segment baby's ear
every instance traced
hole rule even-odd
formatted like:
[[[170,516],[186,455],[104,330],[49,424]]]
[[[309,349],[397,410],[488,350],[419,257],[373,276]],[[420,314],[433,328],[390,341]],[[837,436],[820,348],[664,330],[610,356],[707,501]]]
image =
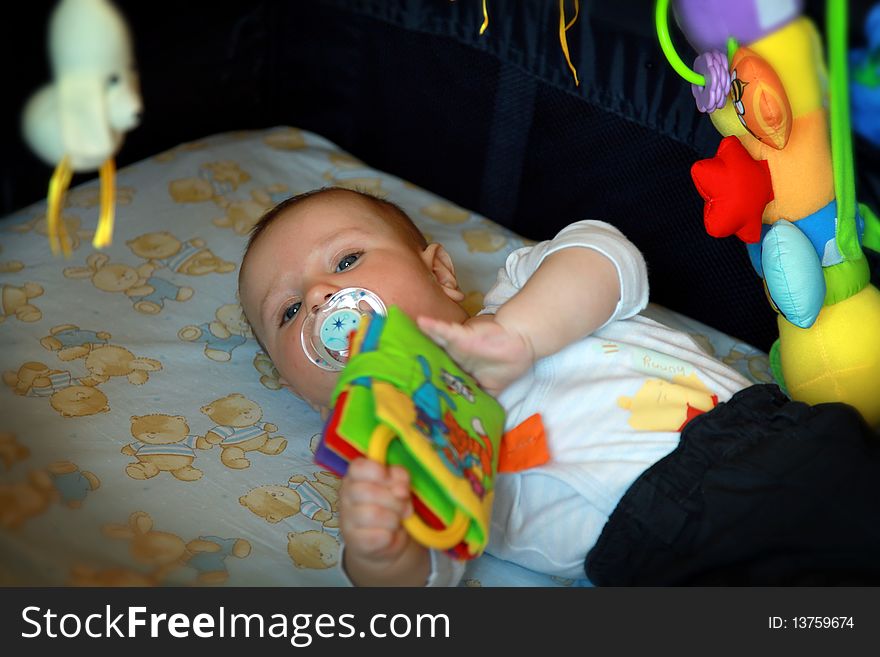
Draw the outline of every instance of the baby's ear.
[[[443,246],[437,243],[430,243],[422,253],[422,257],[431,270],[435,278],[449,297],[456,302],[460,302],[464,300],[465,294],[459,289],[452,259]]]

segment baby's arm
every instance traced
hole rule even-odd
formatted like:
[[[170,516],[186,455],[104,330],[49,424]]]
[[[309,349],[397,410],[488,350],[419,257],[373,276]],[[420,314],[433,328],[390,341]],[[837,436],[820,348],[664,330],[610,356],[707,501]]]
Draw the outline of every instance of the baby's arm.
[[[521,335],[532,344],[535,359],[550,355],[599,328],[611,318],[620,298],[620,282],[616,268],[610,259],[596,250],[585,248],[565,248],[548,255],[521,289],[498,309],[494,319],[509,331]]]
[[[408,472],[398,466],[388,467],[366,459],[357,459],[351,462],[340,489],[340,526],[344,541],[343,566],[351,582],[359,586],[425,586],[430,573],[430,556],[428,550],[413,540],[402,526],[401,521],[412,512]]]
[[[494,290],[486,298],[491,307],[493,294],[499,288],[505,289],[503,301],[494,315],[481,315],[462,325],[449,324],[426,318],[419,318],[419,326],[442,346],[490,392],[497,393],[530,368],[536,359],[552,354],[601,327],[611,319],[630,316],[642,309],[647,301],[647,273],[642,255],[612,226],[598,222],[579,222],[568,227],[553,240],[512,254]],[[621,303],[623,287],[628,291]]]

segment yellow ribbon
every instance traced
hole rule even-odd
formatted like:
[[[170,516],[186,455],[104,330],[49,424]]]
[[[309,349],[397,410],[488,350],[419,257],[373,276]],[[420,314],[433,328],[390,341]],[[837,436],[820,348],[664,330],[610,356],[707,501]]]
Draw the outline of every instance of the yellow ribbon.
[[[479,34],[482,35],[488,27],[489,21],[488,13],[487,8],[487,0],[482,0],[482,7],[484,19],[479,31]]]
[[[575,8],[575,15],[567,25],[565,19],[565,0],[559,0],[560,25],[559,30],[559,37],[562,49],[568,66],[572,72],[576,85],[579,86],[579,82],[576,69],[572,63],[567,42],[566,33],[576,21],[579,13],[579,0],[575,0],[574,4]]]
[[[61,251],[65,257],[70,258],[72,251],[72,243],[61,214],[65,196],[71,181],[73,172],[69,157],[65,156],[57,166],[50,180],[47,198],[47,232],[52,253],[56,255]],[[115,211],[115,162],[110,158],[100,166],[100,209],[97,228],[92,243],[97,250],[110,245],[112,240]]]
[[[115,166],[113,158],[108,158],[102,165],[100,169],[100,181],[101,185],[100,198],[100,211],[97,228],[92,243],[95,249],[100,249],[110,245],[112,240],[115,211]]]
[[[69,158],[65,156],[57,166],[50,180],[47,199],[48,203],[47,214],[47,232],[52,253],[57,256],[60,248],[66,258],[71,256],[71,241],[61,215],[61,210],[66,192],[70,184],[73,173]]]
[[[576,85],[579,86],[579,81],[576,69],[572,63],[567,42],[566,33],[573,25],[577,20],[579,13],[579,0],[574,0],[575,15],[567,24],[565,20],[565,0],[559,0],[560,21],[559,32],[559,37],[562,49],[568,66],[572,72]],[[489,21],[487,6],[487,0],[482,0],[482,7],[484,19],[479,31],[481,36],[488,27]]]

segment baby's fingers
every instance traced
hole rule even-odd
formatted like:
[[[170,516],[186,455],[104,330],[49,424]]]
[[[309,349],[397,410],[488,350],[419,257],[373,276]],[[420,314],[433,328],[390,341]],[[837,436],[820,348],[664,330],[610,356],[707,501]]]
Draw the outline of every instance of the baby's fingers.
[[[410,482],[408,472],[400,466],[387,466],[372,460],[364,458],[357,458],[351,462],[342,483],[343,489],[358,483],[371,483],[389,490],[395,496],[401,499],[408,499],[410,492]]]
[[[424,317],[418,317],[417,322],[420,329],[424,332],[442,347],[450,343],[461,339],[466,333],[464,326],[459,324],[446,322],[432,318]]]
[[[394,531],[382,528],[353,529],[346,532],[344,531],[346,545],[349,550],[357,554],[367,554],[376,553],[385,550],[394,542],[395,538]]]
[[[340,518],[343,532],[379,529],[394,531],[401,527],[401,514],[393,510],[379,505],[359,504],[347,507]]]
[[[425,317],[417,317],[417,324],[422,331],[436,343],[440,346],[445,348],[448,343],[442,332],[442,324],[437,320]]]
[[[343,513],[347,513],[350,508],[366,505],[379,507],[387,509],[401,518],[406,511],[409,500],[396,494],[389,486],[382,485],[371,482],[356,481],[344,483],[340,491],[340,508]]]

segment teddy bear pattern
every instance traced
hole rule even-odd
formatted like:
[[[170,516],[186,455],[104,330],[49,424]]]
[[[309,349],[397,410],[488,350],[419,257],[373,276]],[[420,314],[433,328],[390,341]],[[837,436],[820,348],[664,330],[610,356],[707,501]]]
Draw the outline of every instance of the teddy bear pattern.
[[[31,303],[32,299],[42,296],[45,291],[41,285],[31,282],[27,282],[20,286],[4,284],[0,290],[0,324],[10,317],[14,317],[23,322],[37,322],[43,317],[40,309]]]
[[[262,410],[259,405],[239,393],[233,393],[203,406],[200,410],[216,424],[205,435],[205,440],[212,445],[218,445],[221,449],[220,461],[229,468],[242,469],[250,466],[250,460],[246,457],[247,453],[255,451],[268,455],[277,455],[287,447],[287,440],[281,436],[270,437],[270,433],[277,431],[277,425],[262,421]]]
[[[112,335],[105,331],[94,331],[81,329],[77,326],[72,324],[65,324],[52,327],[48,336],[43,337],[40,341],[41,345],[48,350],[55,352],[59,359],[63,361],[69,361],[84,357],[95,347],[105,345]]]
[[[110,411],[109,402],[105,394],[90,381],[75,378],[70,371],[53,369],[41,362],[30,361],[21,365],[17,371],[4,371],[3,381],[18,395],[32,397],[48,398],[52,408],[65,417],[82,417]]]
[[[149,372],[156,372],[162,369],[162,363],[155,359],[137,356],[127,349],[118,345],[104,344],[93,348],[83,357],[85,366],[90,375],[82,381],[88,385],[96,385],[104,383],[113,377],[126,377],[129,383],[136,385],[140,385],[149,381]]]
[[[88,471],[81,471],[78,466],[69,461],[57,461],[50,464],[43,469],[30,471],[25,480],[8,483],[0,483],[0,527],[9,530],[18,530],[30,519],[45,513],[53,503],[59,502],[71,510],[80,508],[89,493],[99,488],[101,483],[97,476]]]
[[[319,570],[331,568],[338,563],[340,548],[340,544],[337,536],[339,532],[331,529],[311,530],[288,533],[288,544],[287,549],[289,557],[297,568]]]
[[[17,462],[22,461],[28,458],[30,454],[30,449],[25,445],[20,444],[15,433],[8,431],[0,431],[0,463],[2,463],[4,470],[9,470]]]
[[[99,479],[93,472],[83,471],[75,464],[69,461],[59,461],[51,464],[47,467],[52,482],[59,494],[61,503],[72,509],[80,508],[89,492],[96,490],[100,487],[101,483]]]
[[[28,475],[26,480],[9,483],[0,483],[0,527],[6,530],[18,530],[29,519],[43,514],[48,508],[59,496],[58,491],[54,488],[50,475],[45,471],[31,471]]]
[[[206,585],[225,583],[230,576],[226,562],[229,557],[243,559],[249,556],[252,548],[250,543],[242,538],[222,538],[215,536],[204,536],[188,541],[173,533],[154,529],[153,519],[148,512],[138,511],[131,514],[127,524],[110,524],[103,527],[104,536],[130,541],[130,554],[135,561],[150,569],[144,576],[143,582],[159,584],[165,583],[174,572],[185,567],[190,567],[197,572],[195,583]],[[89,575],[89,571],[80,570],[80,574]],[[96,576],[93,570],[91,576]]]
[[[236,195],[239,186],[251,180],[251,175],[242,169],[238,163],[228,160],[204,163],[200,168],[199,175],[172,180],[169,184],[169,194],[176,203],[194,203],[213,202],[224,214],[213,219],[211,223],[220,228],[231,228],[236,235],[246,236],[262,215],[274,205],[291,195],[288,186],[282,183],[275,183],[251,189],[247,195]]]
[[[178,336],[182,341],[204,343],[204,353],[206,357],[218,362],[226,362],[231,360],[233,351],[238,347],[244,344],[253,336],[252,331],[238,303],[222,304],[215,312],[215,320],[198,325],[188,325],[180,329]]]
[[[62,285],[52,289],[38,273],[26,278],[46,287],[49,298],[62,294],[83,298],[80,311],[56,315],[57,305],[33,295],[17,305],[36,305],[42,321],[34,338],[46,350],[42,356],[25,352],[3,375],[9,397],[27,404],[50,401],[53,409],[67,419],[104,413],[96,422],[60,422],[71,427],[70,445],[101,438],[113,448],[107,459],[85,463],[42,469],[31,475],[20,474],[3,494],[16,499],[10,519],[2,521],[33,531],[29,518],[64,516],[78,505],[98,513],[97,534],[128,541],[130,560],[102,559],[107,550],[119,552],[119,542],[105,540],[91,553],[76,554],[61,572],[70,586],[146,586],[227,582],[236,561],[251,554],[251,545],[269,545],[266,530],[275,530],[274,553],[291,571],[331,569],[339,561],[338,477],[315,469],[308,457],[298,453],[271,460],[262,456],[287,454],[292,428],[274,419],[286,394],[260,396],[259,389],[279,390],[283,387],[271,360],[251,343],[252,334],[235,299],[231,240],[242,247],[248,232],[267,209],[300,190],[291,178],[259,180],[244,162],[217,156],[199,161],[191,155],[204,149],[209,140],[179,147],[161,158],[178,161],[173,175],[166,178],[166,205],[202,203],[189,231],[183,224],[119,222],[120,242],[105,253],[79,253],[72,262],[54,264]],[[366,186],[387,197],[391,187],[357,159],[322,146],[312,176],[342,185]],[[212,385],[237,377],[241,364],[252,374],[249,382],[194,398],[181,395],[182,405],[166,405],[177,381],[192,381],[176,355],[185,352],[206,369]],[[478,217],[450,204],[434,213],[450,223],[422,216],[444,238],[444,230],[475,229],[470,250],[490,251],[507,248]],[[161,511],[169,501],[186,509],[214,493],[222,485],[225,494],[215,498],[230,520],[219,525],[167,526]],[[94,208],[100,201],[95,188],[70,190],[63,219],[76,248],[92,235],[72,208]],[[0,432],[0,473],[29,457],[27,446]],[[263,139],[269,148],[291,151],[306,146],[300,131],[274,130]],[[33,239],[46,232],[45,214],[31,213],[25,222],[10,227],[15,239]],[[134,187],[117,201],[136,215],[147,196]],[[142,324],[161,338],[153,349],[145,348],[135,327]],[[234,531],[236,513],[248,520],[251,532]],[[195,175],[181,174],[184,157],[196,162]],[[232,358],[235,353],[253,356],[253,370]],[[216,448],[218,460],[205,461],[206,451]],[[477,310],[482,294],[474,290],[471,304]],[[255,481],[252,475],[265,469],[274,473]],[[19,255],[8,246],[1,256]],[[93,494],[102,505],[90,504]]]
[[[376,196],[383,197],[387,195],[383,188],[383,181],[361,161],[347,153],[341,152],[332,152],[327,155],[332,168],[324,172],[323,176],[329,185],[337,186],[342,188],[365,192]]]
[[[59,222],[63,225],[64,229],[70,240],[71,251],[76,251],[81,245],[83,240],[91,240],[95,232],[81,227],[82,221],[79,216],[68,212],[63,212],[59,218]],[[48,237],[48,221],[45,212],[43,212],[26,221],[14,225],[10,227],[11,232],[24,233],[32,231],[44,237]]]
[[[21,261],[15,260],[10,261],[6,261],[4,262],[0,261],[0,273],[14,273],[22,270],[25,265]],[[2,252],[2,246],[0,246],[0,252]]]
[[[240,504],[268,522],[274,524],[300,513],[305,517],[320,523],[326,527],[338,527],[338,495],[341,482],[337,476],[327,471],[318,471],[310,477],[300,474],[291,476],[286,485],[265,485],[252,489],[238,499]]]
[[[68,370],[54,369],[39,361],[29,361],[21,365],[17,372],[9,371],[3,372],[3,380],[18,395],[33,397],[48,397],[53,408],[64,417],[81,417],[109,411],[109,402],[105,394],[97,387],[113,377],[125,377],[130,384],[139,385],[149,380],[149,373],[162,370],[162,363],[154,359],[137,356],[124,347],[107,343],[110,338],[109,332],[84,330],[74,325],[61,325],[51,328],[49,335],[39,340],[43,347],[56,353],[60,360],[67,361],[82,359],[88,374],[84,377],[76,377]]]
[[[137,459],[125,467],[126,474],[133,479],[140,480],[150,479],[163,472],[167,472],[180,481],[192,482],[202,478],[203,471],[193,466],[196,456],[196,449],[210,449],[211,445],[201,436],[190,434],[190,428],[185,417],[157,413],[148,415],[130,417],[131,433],[135,441],[124,446],[120,452]]]
[[[193,276],[198,276],[214,273],[227,273],[236,270],[236,264],[217,257],[205,244],[204,240],[195,237],[184,242],[165,230],[143,234],[126,242],[133,254],[146,260],[157,269],[166,268],[172,272]]]
[[[87,267],[69,267],[64,269],[64,276],[73,279],[90,279],[93,285],[101,291],[113,293],[124,293],[132,302],[135,309],[141,313],[153,315],[162,311],[166,300],[181,302],[189,300],[194,294],[193,288],[186,286],[180,286],[165,279],[154,275],[155,265],[145,263],[137,268],[121,263],[110,263],[108,255],[96,253],[89,256],[86,261]]]
[[[260,375],[260,383],[267,388],[271,390],[279,390],[283,387],[281,383],[280,375],[268,355],[261,351],[255,354],[252,364]]]

